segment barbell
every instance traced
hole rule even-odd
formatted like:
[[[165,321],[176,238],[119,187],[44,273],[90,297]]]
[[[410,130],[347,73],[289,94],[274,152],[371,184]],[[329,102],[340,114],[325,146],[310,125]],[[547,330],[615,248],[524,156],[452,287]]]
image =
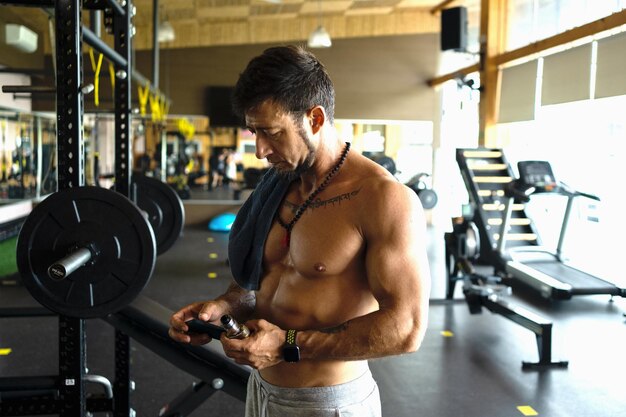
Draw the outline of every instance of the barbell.
[[[71,317],[86,318],[101,317],[119,310],[128,304],[144,289],[152,275],[157,255],[169,249],[180,235],[184,224],[184,207],[176,192],[160,181],[149,177],[133,176],[132,182],[136,192],[136,204],[121,194],[109,189],[88,186],[64,189],[49,196],[36,205],[24,222],[18,237],[16,252],[17,265],[24,285],[38,302],[54,312]]]
[[[132,301],[148,283],[153,271],[156,259],[156,240],[152,227],[140,209],[131,201],[115,191],[90,186],[63,189],[49,196],[35,206],[25,221],[18,236],[16,252],[17,266],[25,286],[36,300],[51,311],[71,317],[88,318],[101,317],[120,309]]]

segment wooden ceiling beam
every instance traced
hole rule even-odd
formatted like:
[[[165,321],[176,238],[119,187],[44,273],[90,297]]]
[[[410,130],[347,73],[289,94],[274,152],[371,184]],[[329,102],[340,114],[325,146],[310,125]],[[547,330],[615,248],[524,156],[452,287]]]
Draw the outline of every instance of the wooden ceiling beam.
[[[493,58],[498,66],[518,59],[527,57],[549,49],[564,45],[568,43],[582,39],[620,26],[626,24],[626,9],[612,14],[608,16],[578,27],[569,30],[556,35],[501,54]]]
[[[430,11],[431,14],[435,14],[451,4],[457,1],[458,0],[445,0],[431,8]]]

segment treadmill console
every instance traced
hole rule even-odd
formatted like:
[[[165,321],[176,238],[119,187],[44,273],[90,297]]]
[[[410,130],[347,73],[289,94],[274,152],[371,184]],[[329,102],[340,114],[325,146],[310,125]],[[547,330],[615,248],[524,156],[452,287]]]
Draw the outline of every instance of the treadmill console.
[[[551,192],[556,191],[559,187],[552,171],[550,163],[546,161],[520,161],[518,164],[519,178],[521,182],[529,186],[535,187],[536,192]]]

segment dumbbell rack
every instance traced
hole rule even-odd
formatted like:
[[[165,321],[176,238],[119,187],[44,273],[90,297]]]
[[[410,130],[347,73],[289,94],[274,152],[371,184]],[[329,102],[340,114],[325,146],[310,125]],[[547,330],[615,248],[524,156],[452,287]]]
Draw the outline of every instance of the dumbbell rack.
[[[56,59],[57,146],[58,180],[59,191],[85,186],[84,142],[82,133],[84,112],[82,46],[83,40],[88,38],[115,64],[116,78],[114,94],[115,132],[115,175],[116,191],[126,197],[131,198],[131,74],[131,28],[132,6],[130,1],[102,0],[36,0],[20,1],[14,0],[1,3],[20,6],[54,8],[55,17]],[[36,382],[43,383],[43,387],[59,394],[38,397],[1,399],[0,404],[0,415],[58,414],[62,416],[85,417],[89,412],[110,411],[117,417],[134,415],[130,405],[131,386],[129,337],[120,331],[115,332],[115,380],[113,386],[113,397],[101,399],[93,398],[88,401],[86,391],[87,373],[85,318],[59,315],[59,375],[50,377],[33,377],[1,378],[0,387],[18,381],[26,387]],[[81,17],[83,9],[104,11],[106,26],[114,36],[114,51],[82,26]]]

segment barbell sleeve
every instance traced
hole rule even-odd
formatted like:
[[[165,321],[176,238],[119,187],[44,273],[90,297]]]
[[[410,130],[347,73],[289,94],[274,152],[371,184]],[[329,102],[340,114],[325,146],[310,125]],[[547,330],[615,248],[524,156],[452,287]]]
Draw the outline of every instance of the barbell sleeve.
[[[92,252],[88,249],[84,247],[75,250],[65,257],[51,265],[48,269],[48,275],[51,279],[58,280],[62,280],[84,265],[92,259]]]

